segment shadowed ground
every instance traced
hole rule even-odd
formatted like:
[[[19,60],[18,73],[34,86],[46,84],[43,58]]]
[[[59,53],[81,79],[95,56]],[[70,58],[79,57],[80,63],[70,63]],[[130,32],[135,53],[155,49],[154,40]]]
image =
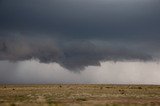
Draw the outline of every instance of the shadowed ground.
[[[65,84],[67,85],[0,85],[0,106],[20,106],[24,105],[29,106],[27,105],[38,106],[36,105],[45,106],[159,106],[160,104],[160,86],[146,85],[98,85],[94,84],[90,85],[71,85]]]

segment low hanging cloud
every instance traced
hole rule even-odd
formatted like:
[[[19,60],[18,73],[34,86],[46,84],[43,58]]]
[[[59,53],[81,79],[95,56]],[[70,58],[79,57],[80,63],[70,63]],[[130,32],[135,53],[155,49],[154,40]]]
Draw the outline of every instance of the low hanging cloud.
[[[1,39],[0,48],[0,59],[3,60],[8,60],[15,61],[31,59],[33,58],[38,59],[42,62],[56,62],[57,59],[59,54],[58,48],[56,48],[55,44],[48,39],[41,39],[27,38],[17,37],[13,38],[13,37],[11,38]]]
[[[5,38],[5,37],[1,38],[0,47],[0,60],[19,61],[29,60],[34,59],[38,60],[43,63],[51,63],[55,62],[66,68],[70,70],[82,70],[87,66],[93,65],[94,66],[100,66],[100,62],[103,61],[152,61],[154,57],[150,54],[142,51],[143,50],[136,51],[132,48],[127,48],[128,46],[124,47],[123,45],[115,46],[114,44],[108,43],[110,44],[105,44],[102,46],[103,42],[102,44],[95,43],[95,41],[91,40],[85,40],[69,41],[58,42],[52,38],[47,38],[23,37],[16,36],[16,37]]]

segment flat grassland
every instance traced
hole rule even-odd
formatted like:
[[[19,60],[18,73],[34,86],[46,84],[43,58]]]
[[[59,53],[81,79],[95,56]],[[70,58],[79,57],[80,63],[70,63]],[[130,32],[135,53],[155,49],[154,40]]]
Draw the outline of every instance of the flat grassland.
[[[0,106],[29,106],[27,105],[34,106],[160,106],[160,86],[150,85],[106,85],[98,84],[100,85],[92,84],[82,84],[84,85],[78,84],[61,84],[63,85],[57,84],[58,85],[53,84],[55,85],[0,85]]]

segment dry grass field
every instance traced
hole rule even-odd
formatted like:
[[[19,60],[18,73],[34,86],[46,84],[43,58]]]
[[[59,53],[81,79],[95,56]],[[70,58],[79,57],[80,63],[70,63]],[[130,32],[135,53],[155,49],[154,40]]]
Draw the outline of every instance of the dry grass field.
[[[94,84],[88,85],[69,85],[65,84],[67,85],[0,85],[0,106],[29,106],[27,105],[34,106],[160,106],[160,86],[146,85],[98,85]]]

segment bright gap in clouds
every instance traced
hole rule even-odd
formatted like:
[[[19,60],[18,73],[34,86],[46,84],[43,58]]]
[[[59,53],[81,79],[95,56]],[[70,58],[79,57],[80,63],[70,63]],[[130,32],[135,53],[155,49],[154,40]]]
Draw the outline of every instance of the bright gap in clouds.
[[[66,69],[65,69],[58,64],[56,63],[52,63],[48,64],[40,63],[39,62],[35,60],[30,60],[32,61],[25,61],[21,62],[13,63],[6,61],[0,61],[1,72],[0,77],[0,83],[11,83],[15,84],[19,83],[30,84],[36,84],[36,83],[40,84],[47,83],[51,84],[58,83],[78,83],[91,84],[89,83],[98,84],[160,84],[160,64],[155,62],[115,62],[117,63],[111,62],[102,62],[100,67],[96,66],[90,66],[85,69],[85,70],[78,73],[73,72]]]

